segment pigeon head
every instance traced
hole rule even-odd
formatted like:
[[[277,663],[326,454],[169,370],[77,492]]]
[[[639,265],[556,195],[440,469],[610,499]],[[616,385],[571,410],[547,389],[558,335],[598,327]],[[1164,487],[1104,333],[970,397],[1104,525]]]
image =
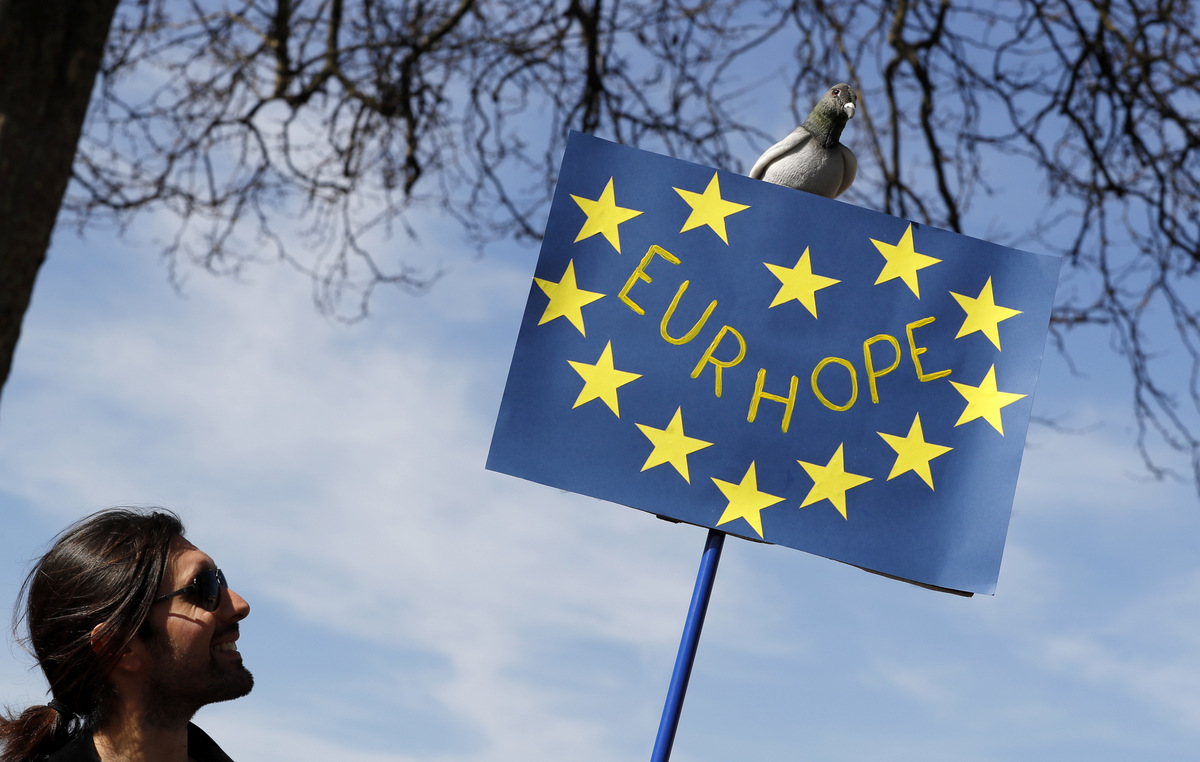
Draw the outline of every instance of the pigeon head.
[[[822,97],[804,123],[805,127],[827,148],[836,145],[848,120],[853,117],[857,103],[857,94],[847,83],[840,83],[831,87]]]
[[[840,83],[830,88],[826,95],[822,98],[823,102],[827,99],[834,105],[837,110],[844,112],[846,120],[854,116],[857,103],[857,96],[854,90],[846,83]]]

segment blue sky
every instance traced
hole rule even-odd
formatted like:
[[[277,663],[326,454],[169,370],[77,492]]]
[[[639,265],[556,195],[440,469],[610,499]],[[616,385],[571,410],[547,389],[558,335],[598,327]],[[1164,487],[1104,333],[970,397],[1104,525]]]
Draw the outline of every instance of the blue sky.
[[[315,313],[308,283],[285,268],[251,269],[237,282],[191,273],[177,295],[143,228],[134,242],[95,232],[84,241],[60,232],[41,275],[0,411],[0,600],[13,601],[29,563],[68,522],[109,504],[166,505],[184,516],[191,539],[215,558],[252,607],[240,647],[258,682],[250,697],[203,710],[197,720],[237,759],[500,762],[553,759],[592,762],[649,758],[706,532],[483,470],[483,465],[537,251],[500,248],[478,261],[431,228],[417,254],[450,269],[426,297],[379,292],[370,321],[346,327]],[[1147,481],[1134,448],[1125,371],[1101,330],[1074,335],[1078,377],[1052,352],[1046,358],[1034,410],[1086,433],[1031,429],[996,596],[965,599],[926,591],[799,552],[730,539],[726,545],[672,760],[1184,760],[1200,743],[1200,512],[1192,485]],[[30,659],[12,642],[0,665],[0,701],[15,707],[43,698],[45,687]]]

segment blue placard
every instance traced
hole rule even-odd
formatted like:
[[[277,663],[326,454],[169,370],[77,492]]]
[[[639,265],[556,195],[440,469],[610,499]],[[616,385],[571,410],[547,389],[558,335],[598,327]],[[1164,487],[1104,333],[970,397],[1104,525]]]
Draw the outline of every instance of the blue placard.
[[[1019,251],[821,197],[573,133],[565,154],[488,458],[489,469],[743,537],[792,547],[909,581],[960,592],[994,593],[1059,270],[1059,258]]]

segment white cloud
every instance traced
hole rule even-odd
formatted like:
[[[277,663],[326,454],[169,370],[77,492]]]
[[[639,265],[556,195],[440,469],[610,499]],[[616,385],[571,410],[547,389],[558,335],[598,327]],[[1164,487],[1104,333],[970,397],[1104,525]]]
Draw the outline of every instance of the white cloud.
[[[352,327],[331,324],[313,313],[305,284],[283,270],[262,272],[252,286],[192,278],[186,300],[172,295],[152,267],[118,270],[111,249],[88,261],[68,249],[45,274],[0,419],[0,492],[57,525],[111,502],[161,503],[183,512],[194,540],[214,554],[256,609],[244,626],[244,652],[261,685],[248,699],[206,710],[200,722],[238,758],[381,760],[615,760],[650,751],[705,532],[667,524],[635,511],[484,471],[483,463],[529,280],[528,255],[463,264],[425,298],[381,298],[372,321]],[[897,759],[1012,758],[986,748],[1034,750],[1050,724],[1079,735],[1099,724],[1067,699],[1082,684],[1113,712],[1133,704],[1171,715],[1179,738],[1195,740],[1199,648],[1196,561],[1176,539],[1195,531],[1194,506],[1169,489],[1128,480],[1136,455],[1108,435],[1064,436],[1033,429],[997,596],[966,601],[912,588],[806,555],[735,540],[726,545],[677,758],[710,759],[736,741],[758,759],[803,737],[815,759],[847,758],[848,750]],[[1159,542],[1171,564],[1112,569],[1112,546]],[[20,677],[8,662],[0,673],[5,701],[42,690],[36,675]],[[18,540],[31,556],[48,538],[26,529]],[[904,723],[911,727],[894,746],[883,736]],[[941,733],[932,747],[921,739],[921,728]],[[972,728],[971,740],[938,728]],[[1129,721],[1125,736],[1147,740]]]
[[[1042,656],[1050,669],[1066,674],[1104,690],[1126,694],[1148,705],[1154,713],[1171,719],[1182,730],[1200,737],[1200,572],[1191,572],[1181,578],[1166,580],[1164,588],[1116,609],[1100,628],[1081,631],[1068,630],[1047,638],[1042,645]]]
[[[49,383],[23,402],[40,410],[36,419],[9,424],[2,460],[12,486],[41,505],[64,504],[63,514],[108,503],[159,502],[182,511],[198,544],[222,548],[221,560],[258,592],[290,607],[293,616],[358,641],[406,644],[445,656],[452,671],[437,687],[437,698],[481,730],[493,759],[562,757],[581,743],[600,747],[601,723],[563,717],[539,688],[513,676],[530,657],[527,634],[550,628],[624,642],[631,648],[672,648],[690,589],[690,556],[675,568],[679,555],[663,545],[679,531],[639,513],[483,471],[492,420],[476,415],[482,393],[498,401],[509,350],[475,358],[444,351],[434,338],[444,325],[425,326],[423,335],[338,327],[320,320],[304,299],[270,299],[271,289],[287,285],[198,287],[194,282],[188,300],[166,308],[175,319],[150,323],[134,315],[81,326],[53,319],[31,331],[36,348],[25,369]],[[513,276],[506,267],[484,264],[458,275],[470,303],[506,301],[513,331],[522,306],[511,295]],[[445,313],[456,284],[444,283],[440,294],[410,306]],[[469,331],[485,313],[458,315]],[[64,374],[64,359],[84,372]]]

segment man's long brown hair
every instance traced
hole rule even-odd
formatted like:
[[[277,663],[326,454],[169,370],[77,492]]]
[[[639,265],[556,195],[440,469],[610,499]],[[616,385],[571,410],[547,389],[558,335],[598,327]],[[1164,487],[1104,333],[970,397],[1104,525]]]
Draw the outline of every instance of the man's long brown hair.
[[[17,639],[33,652],[49,684],[51,699],[47,705],[34,705],[19,713],[0,712],[0,762],[29,762],[52,752],[67,742],[80,725],[94,726],[103,720],[112,698],[108,675],[129,642],[144,632],[147,617],[165,571],[171,540],[185,531],[177,515],[161,509],[116,508],[98,512],[72,525],[58,537],[49,551],[37,562],[23,584],[14,615],[13,629]],[[21,624],[28,630],[22,637]]]

